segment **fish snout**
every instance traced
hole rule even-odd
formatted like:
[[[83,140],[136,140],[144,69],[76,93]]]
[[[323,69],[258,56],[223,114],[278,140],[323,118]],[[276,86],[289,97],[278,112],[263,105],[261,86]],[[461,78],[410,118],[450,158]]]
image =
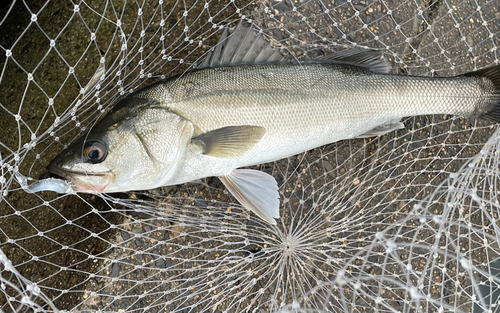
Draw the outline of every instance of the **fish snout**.
[[[87,164],[82,158],[81,153],[77,153],[75,149],[70,148],[62,152],[51,161],[47,167],[48,172],[46,175],[53,177],[59,177],[72,183],[75,191],[82,192],[103,192],[113,179],[113,175],[109,170],[101,170],[94,173],[91,169],[92,164]]]
[[[68,149],[62,152],[58,155],[51,161],[47,167],[48,172],[54,174],[61,176],[66,176],[61,174],[61,171],[67,170],[71,170],[71,166],[75,164],[78,161],[82,162],[81,161],[74,151]]]

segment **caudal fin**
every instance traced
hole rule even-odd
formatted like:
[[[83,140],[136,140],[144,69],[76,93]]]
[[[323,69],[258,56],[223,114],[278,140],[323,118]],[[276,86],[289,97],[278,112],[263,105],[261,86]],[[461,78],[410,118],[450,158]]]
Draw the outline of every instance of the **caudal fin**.
[[[491,67],[490,67],[473,72],[465,74],[467,76],[476,76],[484,77],[490,80],[493,84],[495,89],[494,94],[492,98],[491,109],[486,112],[479,115],[478,117],[485,120],[491,121],[495,123],[500,123],[500,65],[496,65]]]

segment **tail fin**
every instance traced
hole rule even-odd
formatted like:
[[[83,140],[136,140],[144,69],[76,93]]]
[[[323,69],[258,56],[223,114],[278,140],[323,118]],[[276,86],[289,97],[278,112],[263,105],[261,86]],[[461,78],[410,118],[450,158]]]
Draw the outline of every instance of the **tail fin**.
[[[478,117],[485,120],[491,121],[495,123],[500,123],[500,65],[496,65],[491,67],[490,67],[476,71],[465,74],[465,76],[477,76],[486,78],[490,80],[493,84],[495,89],[490,110],[486,112],[479,115]]]

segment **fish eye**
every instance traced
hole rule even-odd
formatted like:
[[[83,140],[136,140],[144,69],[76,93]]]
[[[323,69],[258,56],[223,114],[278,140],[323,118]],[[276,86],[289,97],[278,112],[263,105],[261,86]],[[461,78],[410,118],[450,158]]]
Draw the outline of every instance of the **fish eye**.
[[[99,163],[105,160],[107,153],[107,151],[106,147],[103,142],[97,141],[90,141],[85,144],[85,147],[83,151],[83,156],[93,163]]]

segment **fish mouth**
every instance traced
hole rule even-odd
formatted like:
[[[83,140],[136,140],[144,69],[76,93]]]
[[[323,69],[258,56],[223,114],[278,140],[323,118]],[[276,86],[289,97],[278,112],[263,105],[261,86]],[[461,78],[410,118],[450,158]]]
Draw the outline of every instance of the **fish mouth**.
[[[66,179],[65,178],[54,173],[48,171],[43,173],[38,177],[38,180],[42,180],[50,178],[64,179],[62,180]]]
[[[113,179],[113,175],[111,171],[97,173],[93,173],[74,171],[60,168],[51,164],[47,168],[49,174],[53,175],[58,176],[72,183],[73,185],[73,189],[78,192],[103,192],[112,180]]]

